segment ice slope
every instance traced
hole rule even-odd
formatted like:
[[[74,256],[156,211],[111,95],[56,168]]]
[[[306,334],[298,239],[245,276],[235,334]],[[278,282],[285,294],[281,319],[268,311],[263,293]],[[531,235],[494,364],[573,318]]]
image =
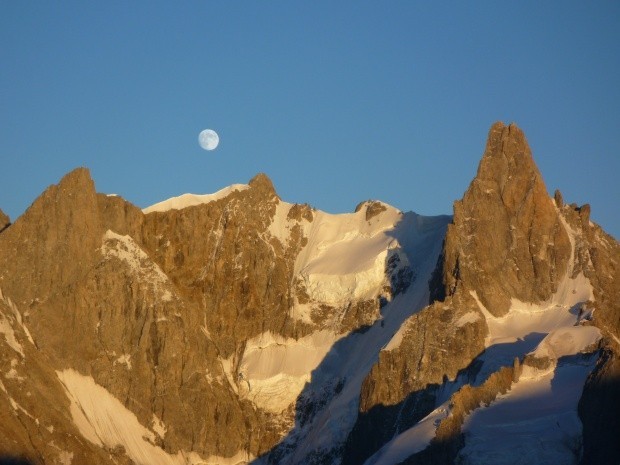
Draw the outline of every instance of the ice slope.
[[[405,293],[398,295],[382,309],[382,319],[363,332],[356,332],[346,335],[333,334],[333,342],[325,356],[319,360],[313,359],[306,367],[316,364],[308,383],[302,391],[298,402],[305,404],[312,413],[303,424],[299,421],[282,444],[282,449],[286,451],[278,463],[305,463],[309,454],[326,453],[343,444],[356,419],[362,382],[377,359],[379,351],[388,343],[405,319],[428,304],[429,294],[428,282],[437,262],[446,228],[451,218],[447,216],[425,217],[412,213],[402,213],[389,209],[367,222],[362,212],[343,216],[340,224],[336,215],[317,216],[312,224],[307,225],[308,244],[298,257],[297,268],[310,281],[326,283],[322,289],[329,289],[326,282],[338,273],[355,275],[376,265],[366,247],[379,254],[392,243],[396,244],[417,277]],[[251,371],[252,363],[246,363],[246,370]],[[385,263],[381,263],[381,270],[384,278]],[[353,278],[351,287],[355,288],[356,282]],[[285,350],[296,350],[291,346]],[[350,245],[349,253],[344,253]],[[325,348],[316,348],[322,352]],[[340,297],[331,295],[336,300]]]
[[[377,291],[385,281],[385,266],[390,250],[398,250],[401,246],[392,233],[396,225],[403,219],[404,214],[390,206],[385,206],[386,210],[366,221],[366,205],[356,213],[333,215],[319,211],[312,223],[307,224],[303,235],[308,238],[308,244],[297,257],[295,268],[303,280],[309,295],[313,300],[336,305],[347,301],[371,298],[377,296]]]
[[[225,197],[235,191],[241,191],[249,188],[249,186],[244,184],[234,184],[211,194],[198,195],[188,193],[168,199],[145,208],[141,211],[146,214],[154,212],[162,212],[170,210],[178,210],[192,206],[198,205],[215,201]]]
[[[308,242],[296,258],[294,274],[301,279],[309,296],[313,301],[334,305],[338,305],[348,302],[376,297],[378,289],[385,283],[385,266],[387,258],[392,254],[398,253],[402,247],[394,232],[407,216],[398,210],[386,204],[380,204],[385,210],[367,220],[366,214],[369,203],[365,203],[357,212],[345,214],[332,214],[313,209],[313,221],[301,220],[302,232]],[[286,217],[293,205],[285,202],[279,202],[274,219],[269,229],[271,235],[286,244],[294,223]],[[297,306],[293,312],[293,316],[310,322],[305,306]],[[406,256],[402,255],[401,266],[407,266]]]
[[[332,331],[320,331],[299,339],[285,338],[268,332],[248,341],[239,368],[239,391],[242,397],[250,399],[254,404],[274,413],[278,413],[284,410],[295,401],[307,382],[311,380],[310,374],[319,364],[331,348],[337,337]]]

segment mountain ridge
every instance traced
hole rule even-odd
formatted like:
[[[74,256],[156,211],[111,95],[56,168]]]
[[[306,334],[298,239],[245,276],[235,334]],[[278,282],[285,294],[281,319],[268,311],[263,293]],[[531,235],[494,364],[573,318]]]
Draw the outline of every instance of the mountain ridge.
[[[610,411],[596,401],[600,395],[616,406],[620,317],[617,266],[620,255],[618,243],[589,220],[590,206],[565,205],[559,193],[550,198],[523,133],[515,125],[493,124],[478,172],[452,216],[427,217],[401,211],[379,201],[362,201],[352,213],[333,215],[279,198],[269,177],[259,173],[243,188],[234,185],[210,195],[170,198],[148,213],[118,196],[98,194],[86,168],[76,169],[45,191],[20,218],[0,232],[0,338],[1,392],[0,455],[23,456],[33,463],[260,463],[418,463],[483,462],[491,452],[476,446],[485,433],[472,418],[483,414],[479,402],[488,404],[485,416],[503,408],[505,398],[528,404],[519,394],[532,386],[545,393],[549,373],[585,386],[584,393],[554,411],[565,427],[565,436],[545,436],[555,453],[542,461],[562,458],[574,463],[605,463],[620,453],[596,420],[602,416],[613,424]],[[533,424],[545,424],[532,413]]]

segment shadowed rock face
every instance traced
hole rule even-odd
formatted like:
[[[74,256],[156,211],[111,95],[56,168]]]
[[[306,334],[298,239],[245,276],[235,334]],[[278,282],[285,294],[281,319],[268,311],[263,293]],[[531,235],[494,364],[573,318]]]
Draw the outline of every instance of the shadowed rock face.
[[[396,347],[381,351],[378,360],[364,381],[361,392],[358,419],[348,439],[343,464],[362,463],[398,433],[406,430],[434,410],[439,388],[444,384],[457,379],[460,375],[468,378],[475,376],[476,366],[471,363],[484,349],[484,339],[487,333],[486,323],[472,297],[459,292],[444,302],[436,302],[405,321],[401,343]],[[459,326],[456,322],[469,312],[477,316],[469,323]]]
[[[581,465],[593,465],[597,464],[610,465],[617,463],[620,456],[620,445],[617,440],[620,429],[620,419],[618,415],[620,408],[620,357],[611,350],[605,349],[602,353],[596,368],[589,378],[584,389],[582,397],[579,403],[579,415],[583,424],[583,441],[584,445]]]
[[[532,158],[530,149],[522,131],[514,125],[496,123],[490,130],[485,152],[479,166],[477,174],[462,199],[454,204],[454,223],[448,229],[445,248],[444,281],[448,295],[454,293],[460,282],[476,290],[481,301],[493,315],[500,316],[508,312],[511,297],[526,302],[538,303],[550,297],[565,274],[570,256],[570,241],[554,204],[548,194],[541,176]]]
[[[10,225],[10,220],[8,216],[1,210],[0,211],[0,233]]]

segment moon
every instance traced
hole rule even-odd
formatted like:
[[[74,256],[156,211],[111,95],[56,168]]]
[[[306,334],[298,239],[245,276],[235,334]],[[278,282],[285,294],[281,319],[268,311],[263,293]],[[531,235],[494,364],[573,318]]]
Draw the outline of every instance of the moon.
[[[198,138],[199,144],[204,150],[211,151],[216,149],[219,143],[219,136],[214,130],[210,129],[206,129],[201,131]]]

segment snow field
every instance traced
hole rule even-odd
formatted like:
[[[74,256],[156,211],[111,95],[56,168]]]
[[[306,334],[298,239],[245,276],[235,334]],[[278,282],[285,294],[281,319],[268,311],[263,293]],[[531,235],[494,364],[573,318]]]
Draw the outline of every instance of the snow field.
[[[333,345],[337,337],[334,333],[327,331],[321,331],[297,340],[284,338],[278,335],[268,332],[248,341],[239,368],[238,382],[242,395],[250,399],[259,407],[278,414],[296,400],[307,382],[311,380],[310,374],[319,364]]]
[[[248,189],[250,186],[243,184],[234,184],[211,194],[198,195],[188,193],[168,199],[145,208],[141,211],[145,214],[156,212],[163,212],[171,210],[180,210],[189,207],[212,202],[223,198],[235,191],[242,191]]]

